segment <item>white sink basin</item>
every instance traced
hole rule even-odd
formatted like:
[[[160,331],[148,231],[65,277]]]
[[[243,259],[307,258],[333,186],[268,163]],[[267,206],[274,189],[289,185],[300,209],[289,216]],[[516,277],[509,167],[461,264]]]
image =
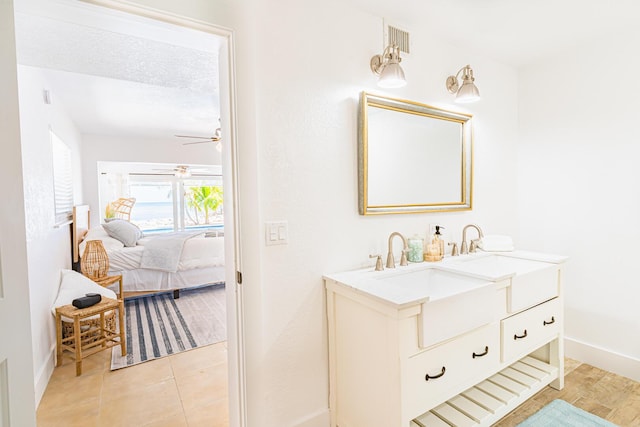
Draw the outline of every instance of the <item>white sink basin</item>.
[[[558,295],[559,270],[558,263],[565,258],[554,260],[528,259],[520,257],[497,254],[481,254],[462,257],[444,266],[447,270],[472,275],[476,277],[494,281],[511,280],[508,289],[508,312],[516,312],[552,298]]]
[[[421,306],[419,329],[419,343],[422,349],[495,321],[497,311],[497,294],[494,284],[490,281],[457,274],[433,268],[428,268],[420,270],[401,272],[372,280],[369,289],[376,288],[395,293],[397,298],[404,297],[412,297],[421,295],[427,299]],[[443,323],[442,319],[453,319]]]
[[[363,290],[379,290],[391,296],[396,296],[398,301],[402,299],[427,298],[430,302],[467,292],[488,284],[488,280],[466,276],[433,268],[425,268],[425,269],[410,271],[398,269],[390,274],[382,275],[375,277],[363,287]]]

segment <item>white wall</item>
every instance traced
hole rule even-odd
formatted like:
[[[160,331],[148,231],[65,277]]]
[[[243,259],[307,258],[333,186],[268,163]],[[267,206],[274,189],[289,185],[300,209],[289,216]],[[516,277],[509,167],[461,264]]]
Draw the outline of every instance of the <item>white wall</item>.
[[[91,225],[98,225],[105,214],[99,208],[98,180],[97,161],[104,161],[185,164],[220,164],[220,153],[216,151],[214,144],[182,145],[183,141],[177,138],[168,137],[162,140],[87,134],[82,134],[83,149],[82,168],[82,180],[84,184],[84,202],[90,205],[91,211]]]
[[[638,311],[640,288],[637,284],[640,231],[638,212],[640,208],[638,159],[640,155],[636,125],[640,120],[637,99],[640,83],[633,73],[640,60],[629,52],[636,51],[640,38],[637,32],[600,38],[542,63],[527,67],[520,74],[519,95],[520,139],[518,172],[519,182],[520,243],[530,249],[569,255],[571,259],[566,269],[566,319],[567,355],[640,380],[640,317]]]
[[[250,298],[260,297],[262,319],[248,319],[249,333],[260,334],[262,346],[250,361],[262,367],[261,379],[249,379],[249,386],[259,387],[262,400],[250,402],[254,423],[257,416],[270,426],[301,425],[312,414],[320,415],[310,425],[323,425],[322,416],[327,404],[327,351],[322,274],[372,264],[368,257],[372,252],[385,254],[388,235],[397,230],[407,236],[426,233],[429,223],[442,223],[455,241],[460,241],[462,227],[469,222],[477,222],[486,233],[516,234],[515,184],[516,126],[516,73],[509,68],[448,45],[421,28],[409,28],[414,41],[412,57],[402,62],[409,83],[404,89],[383,91],[375,86],[376,78],[369,69],[370,56],[381,52],[382,17],[329,2],[309,4],[292,1],[272,1],[259,10],[258,63],[273,65],[261,67],[256,86],[261,221],[287,220],[289,224],[289,246],[262,247],[261,260],[263,269],[260,286]],[[364,90],[473,113],[475,117],[475,206],[472,212],[448,214],[425,214],[364,217],[358,215],[357,172],[357,96]],[[468,63],[473,65],[484,100],[465,109],[452,105],[444,84],[446,77]]]
[[[80,176],[80,136],[64,109],[56,100],[55,93],[51,93],[52,104],[46,105],[43,101],[43,89],[48,89],[45,73],[40,69],[27,66],[18,66],[18,72],[24,184],[29,283],[31,305],[32,331],[36,402],[40,400],[53,369],[55,349],[55,328],[51,307],[57,295],[61,269],[71,267],[70,225],[55,228],[52,151],[49,133],[50,128],[71,149],[74,179],[74,203],[81,203],[82,183]]]

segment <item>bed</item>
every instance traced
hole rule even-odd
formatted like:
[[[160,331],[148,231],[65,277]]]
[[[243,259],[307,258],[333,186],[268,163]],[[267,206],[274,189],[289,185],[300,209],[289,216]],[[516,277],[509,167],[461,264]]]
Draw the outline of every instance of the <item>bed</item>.
[[[85,242],[91,240],[101,240],[109,257],[109,275],[123,275],[124,292],[173,291],[207,284],[224,282],[224,238],[217,233],[208,233],[203,231],[168,233],[145,236],[135,236],[135,226],[124,220],[118,220],[94,227],[90,227],[88,206],[83,205],[74,207],[72,233],[74,262],[78,262],[84,251]],[[126,233],[113,233],[119,228],[125,229]]]

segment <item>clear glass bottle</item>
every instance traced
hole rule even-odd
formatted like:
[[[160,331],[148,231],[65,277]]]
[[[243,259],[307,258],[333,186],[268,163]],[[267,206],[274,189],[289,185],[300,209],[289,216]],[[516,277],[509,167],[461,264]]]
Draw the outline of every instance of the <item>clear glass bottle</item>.
[[[407,258],[409,262],[423,262],[424,241],[421,237],[417,236],[413,236],[408,239],[408,249]]]

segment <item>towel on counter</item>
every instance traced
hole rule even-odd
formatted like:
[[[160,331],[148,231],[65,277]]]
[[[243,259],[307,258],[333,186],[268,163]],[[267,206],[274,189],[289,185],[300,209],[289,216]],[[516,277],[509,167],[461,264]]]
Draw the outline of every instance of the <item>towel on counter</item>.
[[[514,246],[512,238],[510,236],[496,235],[489,235],[483,237],[478,243],[478,247],[484,251],[493,252],[508,252],[514,250]]]

